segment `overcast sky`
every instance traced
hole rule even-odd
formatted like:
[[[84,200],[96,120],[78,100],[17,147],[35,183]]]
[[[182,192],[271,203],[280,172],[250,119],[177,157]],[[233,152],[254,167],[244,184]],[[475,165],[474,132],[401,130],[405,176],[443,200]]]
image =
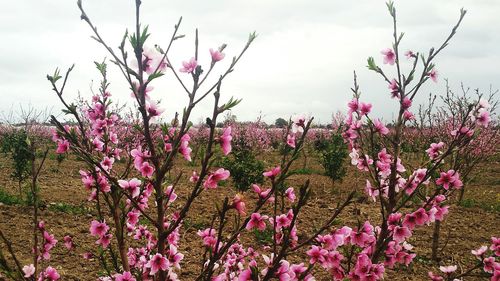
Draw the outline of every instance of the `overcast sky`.
[[[392,45],[392,24],[383,0],[340,1],[336,0],[236,0],[184,1],[142,0],[142,23],[149,24],[152,35],[148,44],[165,46],[179,17],[184,16],[180,31],[186,38],[175,43],[170,56],[177,69],[193,55],[194,28],[198,27],[200,34],[200,63],[208,70],[209,50],[227,42],[226,60],[215,68],[215,74],[222,72],[232,56],[237,54],[244,45],[249,32],[256,31],[259,36],[235,70],[224,83],[222,94],[223,100],[233,96],[244,99],[232,112],[241,120],[252,120],[261,114],[267,122],[297,113],[313,115],[323,123],[329,122],[333,112],[345,108],[350,96],[353,69],[357,71],[364,100],[374,103],[374,112],[388,121],[393,115],[394,101],[390,100],[386,84],[374,73],[366,69],[366,58],[371,55],[382,66],[381,50]],[[74,99],[79,91],[83,96],[90,97],[91,81],[99,78],[92,62],[109,56],[98,43],[89,38],[91,32],[86,23],[80,20],[75,0],[19,0],[4,2],[0,11],[0,110],[4,113],[30,103],[37,108],[50,108],[57,113],[61,107],[45,76],[57,67],[65,69],[75,63],[75,68],[67,86],[67,99]],[[456,0],[438,1],[432,0],[396,1],[399,20],[399,29],[405,33],[401,49],[425,52],[431,47],[440,45],[458,19],[460,7],[469,11],[452,44],[436,59],[436,67],[440,74],[439,83],[423,87],[419,101],[425,101],[429,92],[442,93],[445,85],[443,78],[449,78],[452,86],[457,89],[461,81],[472,88],[488,90],[491,83],[495,89],[500,87],[500,0]],[[110,46],[117,46],[126,28],[133,29],[134,19],[134,0],[83,0],[85,10]],[[154,99],[161,99],[167,119],[181,109],[188,99],[171,74],[166,74],[161,82],[155,82]],[[111,94],[122,103],[132,103],[124,79],[119,75],[115,74],[111,76]],[[194,115],[194,121],[208,115],[211,100],[201,105]],[[390,67],[384,66],[391,74]]]

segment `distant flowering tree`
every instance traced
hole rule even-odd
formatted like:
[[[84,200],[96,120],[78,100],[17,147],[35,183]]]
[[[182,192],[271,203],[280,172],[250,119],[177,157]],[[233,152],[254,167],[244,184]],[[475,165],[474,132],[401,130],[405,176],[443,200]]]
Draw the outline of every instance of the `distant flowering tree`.
[[[469,144],[453,150],[448,160],[441,163],[441,168],[460,172],[462,186],[459,191],[458,203],[462,200],[466,186],[470,180],[473,171],[480,163],[485,163],[495,155],[496,147],[500,139],[500,131],[496,128],[496,122],[492,121],[489,113],[493,115],[497,106],[498,102],[495,98],[496,92],[491,90],[488,96],[481,95],[477,89],[474,97],[470,97],[469,90],[462,85],[460,95],[451,90],[448,82],[446,79],[446,93],[440,97],[443,102],[442,106],[435,106],[436,96],[430,95],[428,105],[419,107],[417,118],[411,121],[412,126],[407,134],[409,146],[414,146],[416,151],[421,152],[423,159],[429,157],[434,158],[438,157],[445,144],[453,141],[454,135],[448,133],[458,126],[470,112],[470,107],[478,103],[480,107],[478,114],[470,116],[479,125],[474,133],[474,137]],[[439,242],[441,225],[438,220],[434,226],[432,249],[432,260],[439,260]]]
[[[440,146],[439,141],[449,141],[453,136],[446,133],[456,126],[467,113],[471,105],[478,101],[482,108],[481,113],[476,116],[472,116],[480,125],[475,133],[475,139],[471,141],[471,145],[465,146],[458,150],[453,151],[451,159],[445,165],[452,169],[461,171],[464,187],[460,190],[459,201],[462,200],[466,186],[472,178],[472,173],[480,164],[485,163],[495,155],[497,145],[500,140],[500,130],[498,130],[498,120],[495,120],[495,111],[497,110],[499,101],[497,96],[498,92],[490,89],[488,94],[481,94],[477,88],[471,98],[471,90],[461,85],[460,92],[456,92],[451,89],[446,79],[446,92],[440,96],[443,105],[439,106],[435,105],[436,96],[430,96],[428,106],[420,106],[417,117],[413,122],[413,127],[417,129],[412,139],[419,139],[416,147],[417,151],[424,151],[430,144],[435,143],[434,146]]]
[[[44,139],[46,128],[36,121],[42,117],[42,113],[35,110],[30,110],[24,113],[25,120],[22,130],[11,128],[10,133],[17,138],[15,143],[11,144],[19,147],[11,148],[17,150],[22,149],[22,152],[14,151],[15,156],[22,158],[26,171],[26,180],[29,179],[28,198],[32,207],[32,247],[26,247],[23,249],[15,249],[7,234],[2,231],[2,226],[0,223],[0,240],[6,248],[0,249],[0,280],[6,277],[10,280],[38,280],[43,281],[48,280],[52,281],[59,280],[60,276],[55,268],[48,265],[51,258],[51,252],[58,242],[53,235],[49,233],[45,226],[45,222],[40,219],[39,212],[40,199],[39,196],[38,179],[46,160],[49,149],[45,147]],[[22,264],[19,256],[20,251],[32,256],[32,263],[25,265]],[[4,253],[4,249],[8,252],[13,264],[7,261]]]

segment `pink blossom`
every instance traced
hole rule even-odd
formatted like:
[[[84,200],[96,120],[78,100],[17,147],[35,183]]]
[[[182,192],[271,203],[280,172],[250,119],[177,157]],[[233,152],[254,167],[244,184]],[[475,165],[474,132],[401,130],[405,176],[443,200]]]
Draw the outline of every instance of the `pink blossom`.
[[[439,267],[442,272],[446,274],[450,274],[456,271],[457,270],[457,266],[456,265],[453,265],[449,266],[441,266]]]
[[[240,215],[246,215],[246,208],[245,203],[243,200],[243,196],[240,194],[236,194],[233,200],[232,206],[237,210]]]
[[[165,271],[168,269],[169,263],[167,259],[162,255],[159,253],[157,253],[147,262],[145,266],[146,268],[150,268],[150,275],[154,275],[159,271]]]
[[[296,146],[295,134],[294,136],[294,134],[288,134],[287,137],[287,145],[293,148],[297,147]]]
[[[458,175],[454,170],[450,170],[447,172],[442,172],[440,173],[440,177],[436,180],[436,184],[438,185],[442,185],[446,190],[448,190],[450,186],[455,186],[454,182],[457,180],[459,180]]]
[[[99,238],[96,242],[96,244],[101,245],[104,249],[108,247],[111,242],[112,234],[107,233]]]
[[[165,198],[169,204],[173,202],[177,199],[177,195],[174,191],[173,185],[169,185],[165,190]]]
[[[292,127],[291,129],[293,133],[302,132],[303,132],[305,125],[306,118],[305,115],[301,114],[299,115],[297,115],[292,118]]]
[[[90,234],[93,236],[97,236],[101,237],[106,234],[109,229],[109,227],[105,222],[101,222],[94,220],[91,223],[90,230]]]
[[[406,109],[403,113],[403,118],[406,120],[414,120],[415,118],[414,114],[411,112],[407,110]]]
[[[169,245],[169,249],[167,252],[168,260],[170,265],[175,267],[178,269],[180,269],[180,262],[184,257],[184,255],[182,253],[178,252],[177,247],[172,244]]]
[[[493,273],[494,270],[497,263],[495,261],[495,257],[488,257],[483,259],[483,267],[484,271],[489,273]]]
[[[386,64],[394,65],[396,59],[396,55],[392,49],[388,48],[381,51],[381,54],[383,54],[383,63]]]
[[[391,97],[394,98],[399,97],[399,89],[397,81],[394,79],[392,79],[388,87],[389,88],[391,93]]]
[[[431,79],[433,82],[437,83],[438,76],[438,72],[434,69],[432,69],[428,74],[428,75]]]
[[[94,138],[94,140],[92,142],[93,145],[95,150],[99,151],[103,151],[104,147],[104,143],[98,138]]]
[[[196,60],[193,56],[188,62],[184,61],[182,63],[183,67],[180,70],[180,72],[187,73],[193,73],[198,65]]]
[[[355,112],[357,112],[359,108],[359,103],[358,99],[352,99],[352,100],[348,102],[349,114]]]
[[[190,182],[194,183],[198,181],[199,179],[199,177],[196,171],[193,171],[192,175],[189,180]]]
[[[376,197],[379,196],[379,190],[375,188],[373,188],[369,180],[366,180],[366,184],[365,191],[369,197],[371,197],[374,202],[376,202]]]
[[[420,208],[418,210],[412,213],[412,214],[415,218],[415,220],[416,224],[420,226],[425,224],[427,223],[429,218],[425,210],[426,209]]]
[[[33,264],[29,264],[31,265],[26,265],[22,268],[23,274],[24,272],[24,277],[29,278],[35,274],[35,268]]]
[[[292,213],[291,210],[286,214],[282,214],[276,217],[276,228],[279,229],[283,227],[287,227],[290,226],[291,223],[293,218],[293,211]]]
[[[416,55],[412,52],[414,51],[409,50],[405,52],[405,56],[407,57],[407,59],[413,58],[411,57],[416,57]]]
[[[63,239],[65,247],[69,250],[72,250],[74,247],[73,240],[72,242],[72,237],[68,235],[65,235]]]
[[[265,220],[269,219],[268,218],[268,216],[263,216],[258,213],[252,213],[250,217],[250,219],[246,226],[247,231],[248,230],[251,230],[252,228],[256,228],[260,230],[261,231],[265,230],[266,227]]]
[[[225,154],[223,155],[228,155],[231,151],[232,150],[231,143],[232,138],[231,133],[231,126],[228,126],[228,127],[224,129],[222,136],[219,138],[223,153]]]
[[[440,143],[431,143],[430,148],[426,150],[429,156],[432,160],[436,158],[441,154],[440,150],[444,147],[444,143],[442,142],[438,142]]]
[[[127,213],[127,222],[131,225],[133,226],[136,225],[139,220],[140,212],[138,211],[131,211]]]
[[[491,105],[489,104],[488,100],[481,98],[478,103],[479,107],[482,109],[489,109]]]
[[[56,153],[61,154],[62,154],[68,151],[70,145],[68,141],[66,140],[65,140],[58,141]]]
[[[372,104],[370,103],[365,103],[361,102],[360,106],[360,110],[362,115],[366,115],[370,113],[371,112]]]
[[[60,276],[57,271],[57,270],[53,268],[50,266],[48,266],[43,273],[43,276],[47,279],[52,281],[59,280]],[[42,280],[44,280],[43,277]]]
[[[383,135],[387,135],[389,133],[389,129],[378,119],[376,119],[375,118],[374,123],[375,132],[377,132]]]
[[[310,250],[309,249],[306,253],[310,258],[310,264],[314,264],[318,262],[323,263],[325,260],[325,256],[327,256],[328,252],[327,250],[323,249],[320,247],[313,245]]]
[[[143,58],[144,71],[148,74],[150,75],[154,73],[157,68],[158,68],[158,72],[162,72],[166,71],[167,63],[164,58],[164,55],[159,52],[156,48],[144,47],[143,49],[143,53],[142,60]]]
[[[444,280],[443,277],[442,277],[438,275],[436,275],[432,272],[428,272],[428,274],[429,278],[433,281],[442,281]]]
[[[278,167],[273,168],[270,170],[263,173],[263,176],[267,177],[271,179],[274,179],[281,171],[281,170],[280,166],[276,166]]]
[[[481,256],[487,251],[488,247],[486,246],[481,246],[480,248],[476,250],[472,250],[471,253],[479,259],[481,259]]]
[[[486,128],[487,128],[491,120],[490,114],[487,110],[483,109],[480,109],[477,116],[476,116],[475,120],[477,124]]]
[[[490,250],[492,250],[496,256],[500,256],[500,238],[494,237],[491,238],[492,242],[492,245],[490,246]]]
[[[211,48],[209,50],[212,60],[212,64],[213,63],[223,60],[225,56],[225,54],[218,50],[215,50]]]
[[[130,273],[131,272],[126,271],[121,274],[116,274],[113,276],[115,279],[115,281],[136,281],[135,277]]]
[[[259,195],[260,198],[262,199],[266,198],[269,194],[271,190],[270,188],[265,190],[262,190],[258,185],[254,184],[252,184],[252,190]],[[272,196],[267,200],[270,202],[274,202],[274,197]]]
[[[393,238],[396,242],[400,243],[404,241],[412,235],[411,231],[406,227],[395,226],[393,233]]]
[[[155,170],[153,166],[152,166],[147,162],[143,162],[140,168],[141,175],[144,177],[146,177],[151,178]]]
[[[229,171],[222,168],[219,168],[219,169],[209,175],[207,179],[205,180],[204,185],[205,188],[213,189],[217,188],[218,181],[225,180],[230,177],[230,173]]]
[[[121,188],[127,191],[131,194],[132,198],[139,196],[140,191],[140,187],[142,183],[141,181],[135,178],[132,179],[128,181],[124,180],[118,180],[118,183]]]
[[[402,100],[401,104],[403,109],[406,110],[410,108],[412,104],[412,100],[410,98],[406,97]]]
[[[181,143],[179,149],[179,151],[187,161],[191,161],[191,154],[192,150],[189,146],[189,142],[191,138],[189,135],[190,134],[184,134],[181,139]]]
[[[146,105],[146,109],[149,114],[150,117],[153,118],[161,115],[164,111],[164,109],[162,109],[158,108],[158,104],[149,102],[147,102]]]
[[[285,191],[285,195],[287,199],[291,202],[294,202],[296,198],[296,195],[295,195],[293,187],[290,187]]]
[[[353,147],[351,153],[349,153],[349,155],[351,159],[351,164],[353,165],[357,165],[359,161],[359,155],[356,149],[354,148]]]
[[[105,171],[107,171],[111,170],[114,162],[115,161],[113,157],[109,158],[110,157],[105,156],[103,160],[100,163],[100,164]]]

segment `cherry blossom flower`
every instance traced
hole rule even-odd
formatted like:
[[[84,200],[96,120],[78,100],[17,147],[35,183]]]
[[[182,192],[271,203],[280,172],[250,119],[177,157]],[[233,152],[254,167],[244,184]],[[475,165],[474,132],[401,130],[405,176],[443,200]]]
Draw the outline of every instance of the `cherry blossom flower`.
[[[438,76],[438,72],[434,69],[432,69],[428,74],[428,75],[433,82],[437,83]]]
[[[381,51],[381,54],[383,54],[383,63],[386,64],[394,65],[396,59],[396,55],[392,49],[388,48]]]
[[[33,264],[29,264],[31,265],[26,265],[22,268],[23,274],[24,272],[24,277],[28,278],[32,277],[35,273],[35,268]]]
[[[413,57],[417,57],[416,56],[412,50],[407,50],[409,51],[406,51],[404,55],[408,58],[406,59],[409,59]]]
[[[265,220],[269,219],[267,218],[269,217],[265,215],[261,215],[258,213],[252,213],[250,217],[250,219],[246,226],[246,229],[249,230],[256,228],[261,231],[265,230],[266,226]]]
[[[220,168],[213,173],[211,173],[205,181],[204,184],[204,188],[213,189],[217,188],[218,181],[225,180],[230,177],[230,173],[229,171],[222,168]]]
[[[115,279],[115,281],[136,281],[136,279],[130,272],[126,271],[121,274],[116,274],[113,276]]]
[[[209,50],[211,56],[212,62],[213,63],[220,61],[225,58],[225,54],[218,50],[215,50],[211,48]]]
[[[299,115],[297,115],[292,118],[292,125],[291,129],[293,133],[302,132],[304,131],[305,123],[306,123],[306,119],[305,115],[301,114]]]
[[[178,71],[185,73],[193,73],[198,65],[196,60],[193,56],[188,62],[184,61],[182,63],[183,67]]]
[[[276,166],[278,167],[273,168],[270,170],[263,173],[263,176],[267,177],[271,179],[274,179],[281,171],[281,170],[280,166]]]
[[[68,235],[65,235],[63,239],[65,247],[69,250],[72,250],[74,247],[73,240],[72,242],[72,237]]]
[[[60,140],[62,141],[58,141],[57,146],[56,153],[61,154],[66,153],[68,150],[70,145],[68,141],[66,140]]]
[[[101,222],[94,220],[91,223],[90,230],[90,234],[93,236],[100,236],[100,237],[106,234],[109,229],[109,227],[105,222]]]
[[[118,183],[121,188],[127,191],[131,194],[132,198],[136,198],[140,193],[140,187],[142,183],[141,181],[135,178],[132,179],[128,181],[124,180],[118,180]]]
[[[294,134],[288,134],[287,137],[287,145],[291,147],[291,148],[295,148],[296,147],[296,143],[295,136]]]
[[[144,177],[151,178],[155,170],[153,166],[152,166],[147,162],[143,162],[140,168],[141,175]]]
[[[157,253],[146,263],[145,267],[150,269],[150,275],[154,275],[159,271],[165,271],[168,269],[169,263],[167,259],[162,255],[158,253]]]
[[[243,196],[239,193],[235,195],[235,196],[233,199],[232,206],[237,210],[239,214],[243,216],[246,215],[246,210],[245,203],[243,200]]]
[[[224,154],[224,155],[228,155],[231,151],[232,150],[231,143],[232,138],[231,133],[231,126],[228,126],[228,127],[224,129],[222,136],[219,138],[222,150]]]
[[[449,275],[450,274],[456,271],[457,270],[457,266],[456,265],[453,265],[449,266],[440,266],[439,269],[444,273]]]

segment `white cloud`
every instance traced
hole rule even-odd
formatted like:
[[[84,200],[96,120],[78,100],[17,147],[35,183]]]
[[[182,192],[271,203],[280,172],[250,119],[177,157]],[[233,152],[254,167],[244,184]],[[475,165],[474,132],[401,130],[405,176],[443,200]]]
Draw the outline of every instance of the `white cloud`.
[[[184,16],[181,31],[186,37],[173,46],[173,62],[178,65],[192,56],[194,28],[199,26],[202,62],[208,63],[208,48],[228,43],[227,54],[228,58],[236,54],[243,45],[249,32],[256,30],[259,36],[242,61],[223,85],[223,98],[234,96],[244,100],[234,111],[240,120],[255,119],[261,112],[267,122],[299,112],[309,113],[325,123],[336,110],[345,108],[352,84],[352,70],[357,71],[365,100],[373,102],[375,112],[387,119],[393,117],[386,84],[365,68],[367,56],[373,56],[380,62],[380,50],[391,45],[391,20],[382,1],[364,0],[358,1],[320,0],[316,1],[296,0],[291,1],[277,0],[232,1],[228,0],[196,1],[177,1],[143,0],[142,18],[153,33],[149,43],[165,45],[178,18]],[[59,104],[44,76],[58,67],[65,68],[76,62],[76,67],[68,85],[68,97],[76,97],[78,91],[88,97],[90,81],[98,78],[92,62],[110,56],[94,41],[89,38],[91,31],[80,19],[75,1],[56,0],[6,2],[0,12],[0,35],[3,42],[0,46],[0,110],[7,111],[15,104],[31,102],[34,106],[59,108]],[[461,7],[466,7],[469,11],[456,37],[436,62],[442,78],[448,77],[453,85],[458,86],[461,81],[473,88],[487,89],[498,81],[500,70],[497,65],[500,60],[498,28],[500,24],[500,2],[493,0],[464,0],[442,1],[423,0],[419,1],[397,1],[400,31],[406,32],[402,47],[423,51],[442,42],[456,21]],[[125,30],[134,26],[134,1],[112,0],[105,1],[83,0],[86,11],[111,46],[117,46]],[[165,81],[157,84],[153,96],[163,100],[163,105],[171,116],[182,109],[186,96],[170,75],[166,75]],[[131,102],[124,80],[117,73],[111,76],[112,92],[121,102]],[[428,91],[442,91],[445,83],[441,80],[440,84],[423,87],[419,101],[425,101]],[[208,114],[211,106],[209,100],[196,109],[193,120]],[[221,72],[225,67],[217,66]]]

